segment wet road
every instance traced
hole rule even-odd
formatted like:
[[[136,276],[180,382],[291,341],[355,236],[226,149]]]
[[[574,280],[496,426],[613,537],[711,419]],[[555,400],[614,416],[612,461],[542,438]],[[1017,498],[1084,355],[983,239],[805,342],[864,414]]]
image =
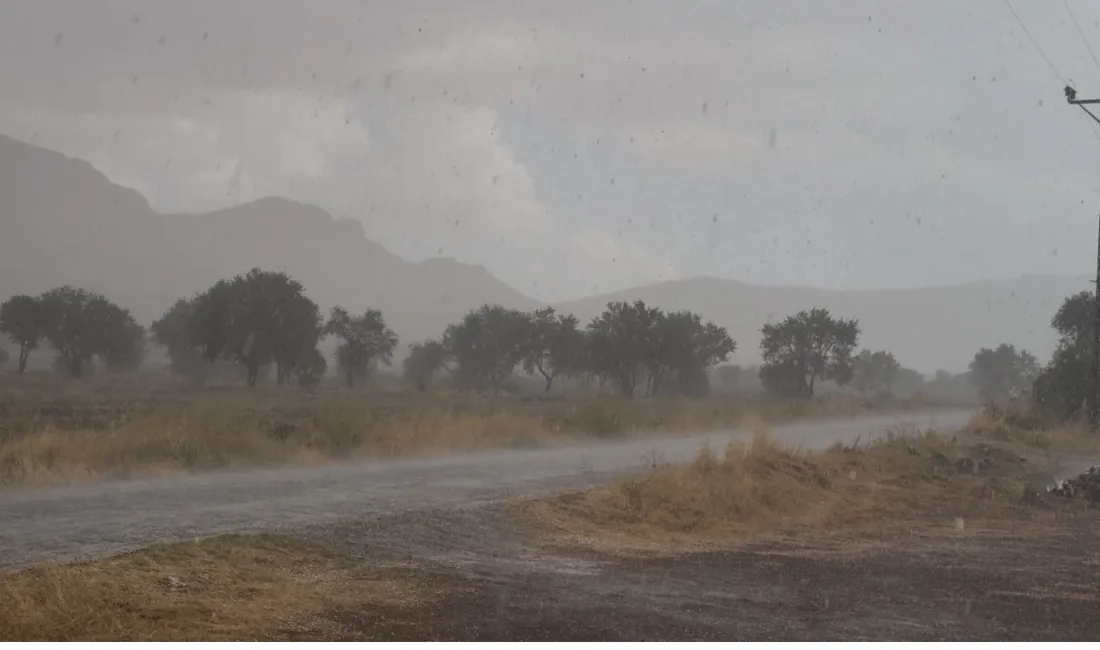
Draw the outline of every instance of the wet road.
[[[718,449],[729,442],[750,440],[750,431],[721,431],[703,435],[653,438],[545,449],[496,451],[440,457],[366,462],[344,466],[207,474],[187,477],[71,487],[0,492],[0,569],[9,570],[40,563],[100,557],[161,541],[187,539],[231,532],[269,532],[439,507],[457,507],[523,495],[535,495],[580,488],[642,470],[656,460],[674,462],[693,458],[704,443]],[[967,423],[971,410],[940,410],[923,413],[804,423],[770,428],[769,434],[775,441],[821,450],[838,441],[848,442],[892,429],[958,429]]]

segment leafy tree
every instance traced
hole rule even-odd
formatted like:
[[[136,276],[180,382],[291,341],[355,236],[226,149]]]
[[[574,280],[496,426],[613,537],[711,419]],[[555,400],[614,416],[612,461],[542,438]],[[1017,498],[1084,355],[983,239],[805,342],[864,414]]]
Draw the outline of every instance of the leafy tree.
[[[865,349],[853,360],[853,375],[852,386],[861,393],[879,393],[892,394],[894,385],[903,369],[892,353],[882,350],[873,352]]]
[[[1060,337],[1051,361],[1039,374],[1034,383],[1034,400],[1041,410],[1048,415],[1059,418],[1075,418],[1080,416],[1085,408],[1091,383],[1091,350],[1095,310],[1095,298],[1092,292],[1083,291],[1066,299],[1053,318],[1051,324]]]
[[[57,367],[70,377],[81,378],[96,355],[110,356],[115,360],[120,360],[138,346],[127,339],[137,331],[127,329],[132,319],[126,311],[113,304],[101,294],[68,286],[64,286],[44,292],[39,299],[43,322],[43,333],[57,353]]]
[[[40,302],[37,298],[27,295],[16,295],[0,305],[0,333],[4,334],[19,347],[17,371],[22,375],[25,371],[30,352],[38,347],[40,340],[44,337],[43,318]]]
[[[291,376],[299,374],[305,368],[316,372],[318,355],[317,346],[324,333],[324,325],[319,306],[303,294],[301,285],[284,275],[276,275],[268,280],[276,297],[267,304],[274,304],[270,331],[272,359],[276,367],[276,381],[281,387]]]
[[[1059,346],[1064,347],[1072,345],[1091,346],[1095,315],[1095,297],[1092,291],[1082,291],[1066,299],[1052,318],[1051,325],[1059,337]]]
[[[431,379],[441,368],[446,370],[446,362],[448,358],[448,351],[440,341],[429,340],[422,343],[409,344],[409,353],[403,362],[404,378],[421,391],[425,391]]]
[[[253,336],[242,342],[241,326],[235,323],[239,309],[234,293],[235,288],[230,280],[223,279],[192,299],[187,307],[180,306],[173,317],[181,320],[173,320],[173,326],[187,318],[187,336],[178,338],[177,343],[193,346],[199,353],[204,361],[211,364],[220,359],[237,362],[236,352],[253,357],[249,363],[240,363],[244,367],[255,366],[257,375],[259,366],[269,362],[269,358],[243,343],[253,341]],[[250,369],[247,373],[247,380],[252,380],[253,373]]]
[[[707,372],[710,368],[728,359],[737,347],[725,328],[709,323],[704,323],[699,315],[689,311],[681,311],[661,315],[655,326],[655,352],[647,356],[651,359],[647,376],[648,394],[657,395],[665,378],[671,378],[675,383],[676,392],[681,395],[703,395],[709,391],[709,378]]]
[[[574,315],[557,314],[552,306],[535,311],[531,316],[530,339],[527,346],[527,353],[523,360],[523,369],[531,376],[537,371],[545,381],[544,392],[550,392],[554,379],[559,376],[575,375],[583,371],[585,339],[584,334],[578,327],[578,320]]]
[[[112,304],[107,309],[105,315],[107,320],[106,324],[104,346],[100,354],[108,372],[132,372],[138,370],[145,358],[148,335],[146,328],[138,323],[129,311]]]
[[[372,364],[379,362],[389,365],[398,342],[398,337],[386,324],[380,310],[368,309],[361,315],[351,315],[343,307],[334,307],[325,328],[325,333],[336,336],[340,341],[336,351],[337,365],[345,376],[348,388],[354,386],[356,380],[364,378]]]
[[[897,374],[896,379],[892,382],[891,389],[900,395],[912,395],[921,391],[926,383],[924,375],[917,371],[909,368],[901,367]]]
[[[981,399],[989,401],[1009,397],[1029,389],[1039,372],[1038,362],[1032,354],[1025,350],[1017,350],[1012,344],[1002,344],[994,349],[984,348],[977,353],[969,365],[971,382],[978,388]]]
[[[300,385],[307,388],[314,387],[320,384],[328,369],[328,364],[323,354],[316,348],[312,348],[307,354],[305,358],[301,360],[292,368],[291,373],[296,376]]]
[[[816,308],[789,316],[779,323],[763,325],[761,347],[763,361],[759,376],[766,389],[777,394],[798,397],[813,397],[816,380],[831,380],[842,386],[847,385],[853,378],[852,352],[857,344],[860,331],[858,320],[833,317],[827,309]]]
[[[202,348],[193,339],[193,320],[197,301],[193,299],[178,299],[164,314],[161,318],[151,324],[150,329],[154,341],[165,348],[170,359],[169,372],[174,375],[185,378],[201,385],[205,381],[209,371],[210,365],[204,357]]]
[[[1088,347],[1074,344],[1056,348],[1049,364],[1040,371],[1034,383],[1033,394],[1034,400],[1040,411],[1047,415],[1061,419],[1071,419],[1080,417],[1085,412],[1091,381],[1091,355]]]
[[[444,334],[442,342],[448,354],[457,364],[455,376],[460,388],[478,390],[487,389],[496,394],[502,390],[506,381],[517,365],[527,356],[531,338],[532,324],[529,316],[522,312],[497,305],[487,304],[466,314],[460,323],[449,325]]]
[[[276,366],[277,382],[281,385],[301,368],[315,365],[314,351],[323,331],[319,307],[305,295],[302,285],[285,273],[266,271],[255,268],[246,274],[220,281],[195,299],[191,321],[190,339],[209,362],[221,357],[239,363],[247,369],[246,381],[249,386],[255,386],[262,366],[273,362]]]
[[[610,302],[602,314],[593,320],[588,326],[590,368],[595,374],[611,378],[616,382],[624,396],[633,399],[639,378],[647,369],[656,367],[659,362],[657,344],[657,327],[664,315],[659,309],[649,307],[642,300],[631,302]]]

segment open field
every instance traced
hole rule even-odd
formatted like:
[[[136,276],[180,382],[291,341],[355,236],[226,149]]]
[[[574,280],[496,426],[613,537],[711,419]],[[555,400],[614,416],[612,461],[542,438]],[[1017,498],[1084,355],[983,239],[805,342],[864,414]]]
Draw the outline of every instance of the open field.
[[[467,508],[449,505],[290,530],[285,536],[233,537],[164,546],[86,565],[53,566],[0,577],[0,595],[38,614],[31,618],[0,614],[0,638],[174,638],[558,640],[1037,639],[1082,640],[1100,637],[1100,572],[1093,544],[1100,513],[1084,501],[1051,496],[1041,488],[1051,475],[1088,462],[1077,453],[1029,445],[1019,432],[996,439],[972,431],[951,435],[884,436],[875,444],[859,433],[835,438],[842,443],[818,452],[793,450],[782,443],[798,440],[787,428],[733,451],[716,445],[686,466],[655,463],[643,474],[581,492]],[[82,613],[98,610],[108,614],[95,619]]]
[[[758,397],[718,396],[696,400],[678,399],[626,400],[608,395],[537,398],[488,398],[459,394],[333,390],[309,393],[294,389],[226,387],[197,390],[160,378],[103,377],[80,383],[30,376],[0,380],[0,487],[75,483],[105,479],[128,479],[223,469],[311,465],[430,452],[460,452],[491,448],[533,448],[561,443],[671,431],[697,431],[883,412],[904,412],[928,407],[918,401],[875,402],[839,396],[808,401],[787,401]]]

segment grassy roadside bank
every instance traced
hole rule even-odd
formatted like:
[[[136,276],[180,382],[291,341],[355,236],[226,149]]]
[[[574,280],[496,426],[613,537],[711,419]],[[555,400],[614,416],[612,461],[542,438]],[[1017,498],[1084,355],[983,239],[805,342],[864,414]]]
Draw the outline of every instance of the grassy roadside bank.
[[[909,435],[886,435],[858,446],[835,446],[823,452],[805,452],[777,444],[761,433],[751,443],[720,450],[704,449],[692,463],[655,469],[645,475],[623,480],[582,493],[568,494],[523,505],[527,513],[560,538],[602,549],[668,550],[701,548],[775,535],[794,535],[881,526],[902,521],[934,521],[946,527],[958,518],[1010,516],[1013,510],[1030,507],[1024,502],[1047,491],[1036,477],[1048,482],[1057,458],[1100,459],[1100,441],[1083,428],[1023,426],[1015,417],[996,410],[976,415],[964,432],[913,432]]]
[[[17,398],[0,401],[0,486],[34,486],[240,468],[313,465],[367,458],[397,457],[426,452],[457,452],[491,448],[526,448],[584,439],[604,439],[666,431],[692,431],[919,409],[928,405],[917,401],[869,402],[850,397],[830,397],[799,402],[757,397],[716,396],[697,400],[677,399],[627,400],[609,396],[548,399],[484,398],[453,394],[382,393],[339,391],[310,394],[289,391],[224,389],[197,393],[117,389],[27,402]]]

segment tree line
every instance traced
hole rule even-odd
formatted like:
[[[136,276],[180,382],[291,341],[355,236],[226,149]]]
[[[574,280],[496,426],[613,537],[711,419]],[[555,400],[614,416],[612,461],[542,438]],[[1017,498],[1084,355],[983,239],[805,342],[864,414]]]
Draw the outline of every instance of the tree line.
[[[88,371],[93,359],[98,359],[111,371],[126,371],[138,369],[144,357],[146,331],[133,317],[129,311],[118,306],[100,293],[64,286],[44,292],[38,296],[17,295],[0,305],[0,329],[18,348],[17,367],[19,374],[25,371],[29,356],[43,340],[48,342],[56,352],[54,368],[72,377],[81,377]]]
[[[1027,397],[1042,416],[1058,420],[1080,419],[1085,415],[1090,381],[1091,356],[1096,297],[1092,291],[1083,291],[1067,298],[1052,317],[1050,324],[1059,337],[1051,360],[1044,366],[1028,351],[1003,342],[995,348],[985,348],[976,353],[969,366],[970,380],[978,389],[982,398],[988,401]]]
[[[335,340],[335,371],[349,387],[365,380],[374,367],[391,364],[400,341],[378,309],[355,311],[337,305],[325,316],[296,280],[282,272],[252,269],[175,303],[147,329],[138,324],[130,313],[96,292],[65,286],[34,296],[18,295],[0,305],[0,329],[18,348],[17,371],[24,372],[30,354],[44,341],[56,351],[55,369],[73,377],[82,377],[101,363],[110,372],[132,371],[141,365],[150,341],[167,351],[169,373],[203,384],[215,363],[229,363],[241,369],[247,384],[255,387],[264,368],[273,367],[276,384],[316,385],[329,371],[329,361],[318,346],[326,337]],[[666,311],[639,301],[610,302],[602,313],[583,326],[575,316],[547,308],[526,312],[486,303],[447,327],[439,338],[410,345],[403,366],[405,379],[422,391],[443,375],[459,390],[501,393],[517,370],[541,380],[547,393],[562,378],[614,389],[626,397],[662,395],[700,395],[708,393],[711,371],[729,359],[738,346],[725,329],[688,310]],[[810,398],[821,381],[828,381],[864,392],[889,393],[895,380],[905,371],[889,352],[864,350],[855,355],[861,330],[857,320],[834,317],[827,309],[812,308],[762,326],[760,380],[765,390],[781,396]]]

